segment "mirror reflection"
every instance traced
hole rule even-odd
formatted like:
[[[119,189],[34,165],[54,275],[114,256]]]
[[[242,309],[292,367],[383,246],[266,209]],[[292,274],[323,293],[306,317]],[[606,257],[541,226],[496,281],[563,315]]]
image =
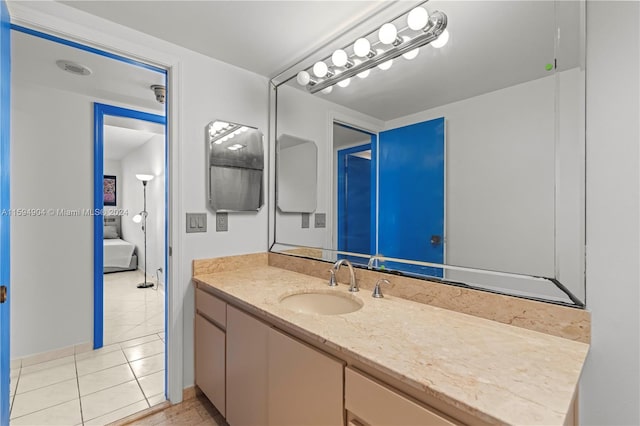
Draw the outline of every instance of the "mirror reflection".
[[[372,68],[366,78],[351,78],[348,86],[313,94],[311,87],[324,81],[314,73],[315,64],[323,61],[331,74],[346,72],[349,66],[337,67],[328,51],[292,70],[290,79],[277,87],[276,129],[315,141],[319,148],[317,213],[326,213],[326,228],[300,229],[300,220],[276,213],[275,242],[287,245],[319,248],[327,260],[338,257],[333,251],[383,256],[394,261],[373,262],[377,267],[546,300],[572,300],[553,283],[560,282],[578,300],[584,299],[583,262],[580,258],[584,245],[584,121],[583,2],[541,1],[433,1],[421,5],[431,13],[439,10],[447,15],[448,43],[437,48],[431,44],[421,47],[414,58],[397,57],[388,69]],[[377,30],[365,35],[374,51],[385,48]],[[358,60],[353,39],[341,45],[348,59]],[[401,37],[408,30],[405,13],[393,21]],[[313,82],[301,85],[298,77],[300,70],[308,71]],[[499,18],[500,31],[489,31],[487,25]],[[502,272],[498,274],[477,273],[473,270]],[[516,280],[511,274],[526,276]],[[548,278],[542,281],[527,276]],[[455,266],[443,269],[439,264]]]
[[[217,120],[209,123],[206,128],[207,188],[208,203],[211,209],[216,212],[235,211],[257,211],[263,206],[263,182],[264,160],[263,135],[259,130],[245,125]]]
[[[317,190],[317,148],[315,142],[284,134],[276,140],[277,158],[277,206],[281,212],[292,213],[311,213],[316,210]]]

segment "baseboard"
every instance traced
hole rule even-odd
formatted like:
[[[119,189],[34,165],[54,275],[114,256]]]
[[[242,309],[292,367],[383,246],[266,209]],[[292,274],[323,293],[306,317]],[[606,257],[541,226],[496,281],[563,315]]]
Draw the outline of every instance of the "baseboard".
[[[52,350],[35,354],[29,355],[11,360],[11,368],[16,368],[22,366],[24,367],[65,357],[93,350],[93,345],[90,341],[84,343],[78,344]]]

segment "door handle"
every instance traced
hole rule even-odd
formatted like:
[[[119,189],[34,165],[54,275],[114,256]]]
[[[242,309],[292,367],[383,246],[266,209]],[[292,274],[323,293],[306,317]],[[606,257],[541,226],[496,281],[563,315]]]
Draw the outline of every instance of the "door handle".
[[[5,303],[7,299],[7,287],[3,285],[1,286],[0,287],[0,304]]]
[[[435,246],[440,245],[442,241],[442,237],[439,235],[432,235],[430,241],[433,246]]]

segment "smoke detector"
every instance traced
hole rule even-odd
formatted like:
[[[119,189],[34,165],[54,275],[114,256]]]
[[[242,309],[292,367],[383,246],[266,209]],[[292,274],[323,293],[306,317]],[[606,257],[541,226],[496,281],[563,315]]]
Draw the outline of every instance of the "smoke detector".
[[[166,88],[165,86],[161,85],[154,85],[150,86],[150,88],[154,93],[157,101],[161,104],[165,104]]]
[[[59,60],[55,62],[59,68],[70,73],[77,75],[87,76],[92,74],[92,70],[85,66],[81,64],[72,61],[64,60]]]

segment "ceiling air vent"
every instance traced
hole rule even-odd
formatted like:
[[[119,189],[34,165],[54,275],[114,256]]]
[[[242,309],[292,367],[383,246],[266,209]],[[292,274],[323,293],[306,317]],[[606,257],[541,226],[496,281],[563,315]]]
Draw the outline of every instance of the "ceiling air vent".
[[[79,64],[75,62],[64,60],[59,60],[55,62],[59,68],[70,73],[77,75],[81,75],[86,76],[92,74],[92,71],[87,67],[83,65]]]

